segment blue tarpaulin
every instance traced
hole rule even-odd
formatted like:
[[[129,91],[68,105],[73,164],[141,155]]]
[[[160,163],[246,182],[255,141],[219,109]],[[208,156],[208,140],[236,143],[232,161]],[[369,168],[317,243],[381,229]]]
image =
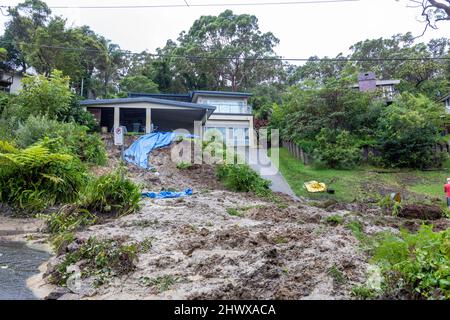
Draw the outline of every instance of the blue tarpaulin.
[[[184,134],[172,132],[155,132],[148,134],[144,135],[134,142],[128,149],[124,151],[124,159],[128,162],[132,163],[141,167],[142,168],[147,169],[149,168],[148,161],[148,155],[152,150],[170,145],[176,137],[181,136],[187,138],[197,138],[199,137],[191,134]]]
[[[170,132],[156,132],[144,135],[134,142],[128,149],[124,151],[124,159],[128,162],[132,163],[146,169],[148,168],[148,155],[152,150],[170,145],[177,135],[176,133]]]
[[[160,191],[159,193],[154,192],[150,192],[142,193],[142,196],[151,198],[155,198],[159,199],[164,198],[175,198],[192,195],[192,189],[188,188],[181,192],[164,191]]]

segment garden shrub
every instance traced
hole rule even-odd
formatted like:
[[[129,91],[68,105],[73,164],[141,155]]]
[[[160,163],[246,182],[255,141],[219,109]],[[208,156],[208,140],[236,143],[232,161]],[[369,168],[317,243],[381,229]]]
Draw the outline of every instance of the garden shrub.
[[[138,210],[140,206],[141,194],[139,187],[129,179],[124,177],[124,169],[122,167],[110,173],[96,178],[92,178],[88,183],[81,194],[80,201],[80,206],[92,212],[100,214],[107,214],[124,215],[132,213]]]
[[[47,148],[39,144],[34,145],[24,149],[18,149],[3,140],[0,144],[0,201],[12,205],[13,207],[32,211],[41,210],[49,206],[59,203],[73,202],[77,198],[79,189],[86,183],[86,172],[84,167],[79,160],[69,154],[53,153]]]
[[[414,234],[406,231],[402,231],[400,236],[396,236],[390,233],[385,233],[379,243],[376,247],[373,259],[381,267],[387,287],[387,293],[401,289],[407,289],[415,298],[436,299],[450,299],[450,228],[444,231],[438,232],[433,232],[432,227],[423,225],[418,232]]]
[[[19,147],[26,147],[46,138],[52,139],[44,143],[48,148],[54,152],[68,153],[77,156],[81,161],[101,165],[105,165],[107,161],[106,151],[103,142],[98,134],[94,133],[88,133],[88,128],[74,123],[65,123],[50,119],[45,116],[30,116],[17,130],[15,136],[15,141]]]
[[[270,185],[270,181],[265,179],[261,178],[258,173],[245,164],[219,164],[217,168],[216,174],[219,180],[223,182],[226,188],[232,191],[241,192],[253,192],[260,196],[267,196],[271,195]]]
[[[361,152],[352,139],[348,131],[340,131],[323,128],[316,138],[316,148],[314,151],[315,159],[320,163],[322,163],[331,168],[340,168],[344,169],[355,167],[361,159]]]

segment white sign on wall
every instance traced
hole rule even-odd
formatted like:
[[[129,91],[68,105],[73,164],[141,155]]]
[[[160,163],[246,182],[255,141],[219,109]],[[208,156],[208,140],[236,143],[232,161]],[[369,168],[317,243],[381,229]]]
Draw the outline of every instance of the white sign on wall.
[[[114,143],[115,145],[120,146],[124,144],[124,127],[122,126],[118,127],[117,126],[114,130]]]

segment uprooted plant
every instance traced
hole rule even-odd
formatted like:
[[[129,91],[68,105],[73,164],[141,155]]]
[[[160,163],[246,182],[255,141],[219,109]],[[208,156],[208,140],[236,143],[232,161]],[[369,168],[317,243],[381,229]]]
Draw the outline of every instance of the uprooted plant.
[[[137,243],[127,243],[123,238],[115,239],[99,240],[93,236],[72,251],[66,254],[63,261],[57,265],[51,275],[51,282],[60,285],[65,285],[69,277],[73,274],[68,267],[78,263],[81,273],[81,278],[94,277],[94,284],[97,286],[104,284],[111,277],[126,274],[135,269],[137,260],[137,255],[141,246]]]

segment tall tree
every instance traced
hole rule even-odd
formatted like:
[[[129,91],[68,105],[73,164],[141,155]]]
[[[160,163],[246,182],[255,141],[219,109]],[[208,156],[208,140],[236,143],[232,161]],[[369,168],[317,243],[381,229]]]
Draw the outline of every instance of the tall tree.
[[[51,15],[51,11],[44,2],[37,0],[27,0],[7,10],[11,18],[5,25],[5,34],[1,37],[2,45],[8,50],[7,63],[11,68],[20,68],[22,72],[26,71],[28,64],[22,50],[22,45],[32,43],[37,29],[45,25]]]
[[[255,16],[246,14],[236,15],[229,9],[216,16],[203,16],[194,22],[188,32],[182,32],[178,38],[179,46],[171,47],[168,53],[174,57],[171,61],[176,69],[175,74],[183,78],[185,87],[192,89],[219,89],[230,88],[234,91],[250,88],[259,83],[276,79],[278,70],[282,67],[281,62],[269,59],[276,58],[274,47],[280,42],[271,32],[263,33],[259,30],[258,20]],[[188,58],[179,58],[179,56],[188,56]]]

